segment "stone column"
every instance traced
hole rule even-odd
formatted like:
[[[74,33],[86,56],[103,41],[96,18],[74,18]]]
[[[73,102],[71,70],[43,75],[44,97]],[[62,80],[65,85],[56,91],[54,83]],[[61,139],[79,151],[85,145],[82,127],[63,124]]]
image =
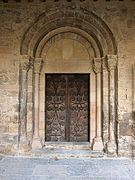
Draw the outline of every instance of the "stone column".
[[[117,65],[117,56],[115,55],[107,55],[106,59],[109,73],[109,139],[107,145],[107,152],[110,154],[116,154],[116,147],[117,149],[116,144],[116,109],[115,102],[116,90],[115,85],[116,81],[115,74],[116,76],[115,72]]]
[[[22,151],[29,151],[30,149],[30,144],[27,138],[27,97],[28,81],[28,72],[31,67],[31,58],[29,56],[25,55],[21,57],[20,66],[19,71],[20,69],[20,76],[19,74],[20,78],[19,77],[20,81],[20,85],[19,94],[20,94],[19,99],[20,103],[19,101],[19,107],[20,111],[19,120],[20,121],[19,126],[20,135],[19,144],[19,150]]]
[[[95,139],[96,133],[96,83],[95,79],[96,81],[96,76],[94,72],[93,71],[90,75],[90,142],[92,146],[93,142],[94,137]]]
[[[35,150],[42,149],[42,145],[40,136],[39,135],[39,108],[40,96],[39,98],[40,94],[40,75],[42,63],[42,59],[40,58],[36,58],[34,64],[34,81],[35,79],[34,88],[34,132],[32,145],[32,149]]]
[[[105,58],[102,58],[102,67],[103,73],[102,71],[103,77],[103,108],[102,106],[103,112],[103,143],[105,146],[108,141],[108,137],[109,121],[109,99],[108,95],[109,97],[108,84],[108,72],[106,60]]]
[[[33,114],[34,114],[33,111],[34,107],[33,106],[33,88],[34,90],[33,85],[33,70],[34,62],[34,58],[30,58],[32,59],[32,68],[29,70],[28,75],[28,83],[27,98],[27,136],[30,142],[32,142],[33,132],[33,119],[34,121]]]
[[[96,136],[94,140],[93,149],[94,150],[98,151],[102,151],[103,149],[102,133],[102,123],[101,108],[101,68],[102,70],[101,62],[102,62],[101,58],[95,58],[93,64],[94,71],[96,74]]]
[[[45,77],[45,73],[43,72],[41,72],[40,77],[40,105],[39,118],[40,116],[39,123],[39,130],[40,136],[42,139],[42,144],[46,143],[45,142],[45,81],[46,81]]]

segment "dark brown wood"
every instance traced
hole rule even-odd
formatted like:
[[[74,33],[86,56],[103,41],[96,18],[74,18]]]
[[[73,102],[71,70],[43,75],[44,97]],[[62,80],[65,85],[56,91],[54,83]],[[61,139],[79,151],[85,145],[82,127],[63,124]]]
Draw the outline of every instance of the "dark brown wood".
[[[68,100],[69,102],[68,97],[68,76],[65,76],[66,84],[66,99],[65,103],[66,105],[66,122],[65,126],[66,132],[65,137],[66,141],[70,141],[70,134],[69,130],[70,132],[69,125],[69,109]]]
[[[47,75],[46,96],[46,141],[65,141],[65,131],[66,113],[66,107],[65,103],[66,93],[66,82],[64,77],[57,75]]]
[[[77,141],[78,142],[88,141],[88,75],[75,75],[71,77],[70,76],[68,83],[68,91],[69,95],[68,95],[70,100],[69,101],[69,105],[70,123],[70,141],[75,142]]]
[[[89,129],[88,120],[89,119],[88,114],[89,100],[88,102],[89,86],[89,75],[79,74],[70,75],[64,74],[65,75],[57,74],[49,74],[47,75],[46,76],[46,130],[45,128],[46,136],[46,141],[62,141],[83,142],[88,141],[88,133]]]

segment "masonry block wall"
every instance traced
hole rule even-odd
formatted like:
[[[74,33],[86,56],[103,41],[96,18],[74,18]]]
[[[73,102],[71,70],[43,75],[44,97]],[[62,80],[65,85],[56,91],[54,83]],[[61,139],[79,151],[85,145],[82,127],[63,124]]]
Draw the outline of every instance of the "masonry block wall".
[[[118,61],[117,72],[115,75],[117,80],[115,83],[117,91],[115,104],[116,122],[117,152],[119,156],[134,156],[134,142],[135,130],[134,125],[135,119],[134,115],[135,105],[134,99],[135,99],[135,26],[135,2],[130,0],[120,1],[104,1],[100,0],[96,1],[89,0],[83,1],[72,0],[71,2],[67,1],[56,1],[51,0],[47,1],[34,1],[30,2],[24,1],[17,2],[13,1],[1,1],[0,4],[0,152],[2,153],[11,154],[17,151],[20,131],[21,118],[19,114],[20,112],[20,94],[22,86],[20,86],[21,74],[19,69],[21,60],[21,48],[24,35],[40,18],[44,13],[48,13],[48,17],[44,20],[48,23],[54,19],[49,19],[49,16],[55,11],[59,12],[59,8],[68,10],[68,12],[73,11],[82,11],[83,7],[85,10],[83,15],[87,17],[87,13],[91,12],[104,21],[111,31],[115,40],[117,48],[117,53]],[[33,101],[32,97],[33,87],[33,70],[31,69],[27,80],[28,82],[27,97],[27,136],[30,142],[32,142],[34,121],[33,118]],[[53,22],[54,26],[57,26],[57,22]],[[107,116],[107,112],[101,116]],[[107,131],[104,125],[104,132]],[[26,117],[26,112],[23,112],[24,114]],[[22,54],[27,56],[29,54]],[[105,99],[102,100],[107,103]],[[62,16],[57,18],[63,18]],[[108,93],[106,97],[108,97]]]

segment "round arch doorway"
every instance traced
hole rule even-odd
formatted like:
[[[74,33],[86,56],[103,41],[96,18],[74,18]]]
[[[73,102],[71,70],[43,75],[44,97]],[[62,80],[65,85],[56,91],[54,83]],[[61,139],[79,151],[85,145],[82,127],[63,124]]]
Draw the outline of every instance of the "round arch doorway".
[[[44,137],[45,141],[55,141],[86,142],[90,141],[90,83],[90,73],[94,75],[92,68],[92,61],[94,54],[91,47],[86,48],[83,41],[81,36],[79,40],[78,34],[66,32],[68,33],[62,33],[54,37],[52,37],[50,46],[46,45],[44,48],[45,55],[46,55],[43,68],[42,67],[41,79],[42,83],[39,84],[43,85],[44,77],[45,74],[45,80],[44,87],[42,92],[41,90],[41,97],[40,101],[42,105],[45,104],[45,109],[44,113],[45,117],[45,125],[44,123],[45,131],[40,128],[44,126],[41,124],[39,125],[40,129],[40,133],[44,133]],[[42,98],[45,92],[45,100],[43,103]],[[42,55],[44,54],[42,51]]]

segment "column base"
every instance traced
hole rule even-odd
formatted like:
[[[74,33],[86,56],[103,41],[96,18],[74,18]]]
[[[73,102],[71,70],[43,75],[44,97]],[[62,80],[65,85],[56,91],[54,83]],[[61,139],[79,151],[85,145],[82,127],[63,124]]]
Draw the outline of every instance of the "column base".
[[[19,150],[21,152],[29,152],[31,150],[30,143],[27,138],[26,136],[22,136],[20,137]]]
[[[94,140],[93,146],[93,150],[96,151],[103,151],[103,145],[102,138],[100,137],[96,137]]]
[[[32,148],[32,150],[41,150],[42,148],[42,143],[40,137],[33,137]]]
[[[107,150],[107,153],[111,155],[116,155],[116,151],[117,147],[116,146],[116,142],[114,141],[109,141],[106,146]]]

